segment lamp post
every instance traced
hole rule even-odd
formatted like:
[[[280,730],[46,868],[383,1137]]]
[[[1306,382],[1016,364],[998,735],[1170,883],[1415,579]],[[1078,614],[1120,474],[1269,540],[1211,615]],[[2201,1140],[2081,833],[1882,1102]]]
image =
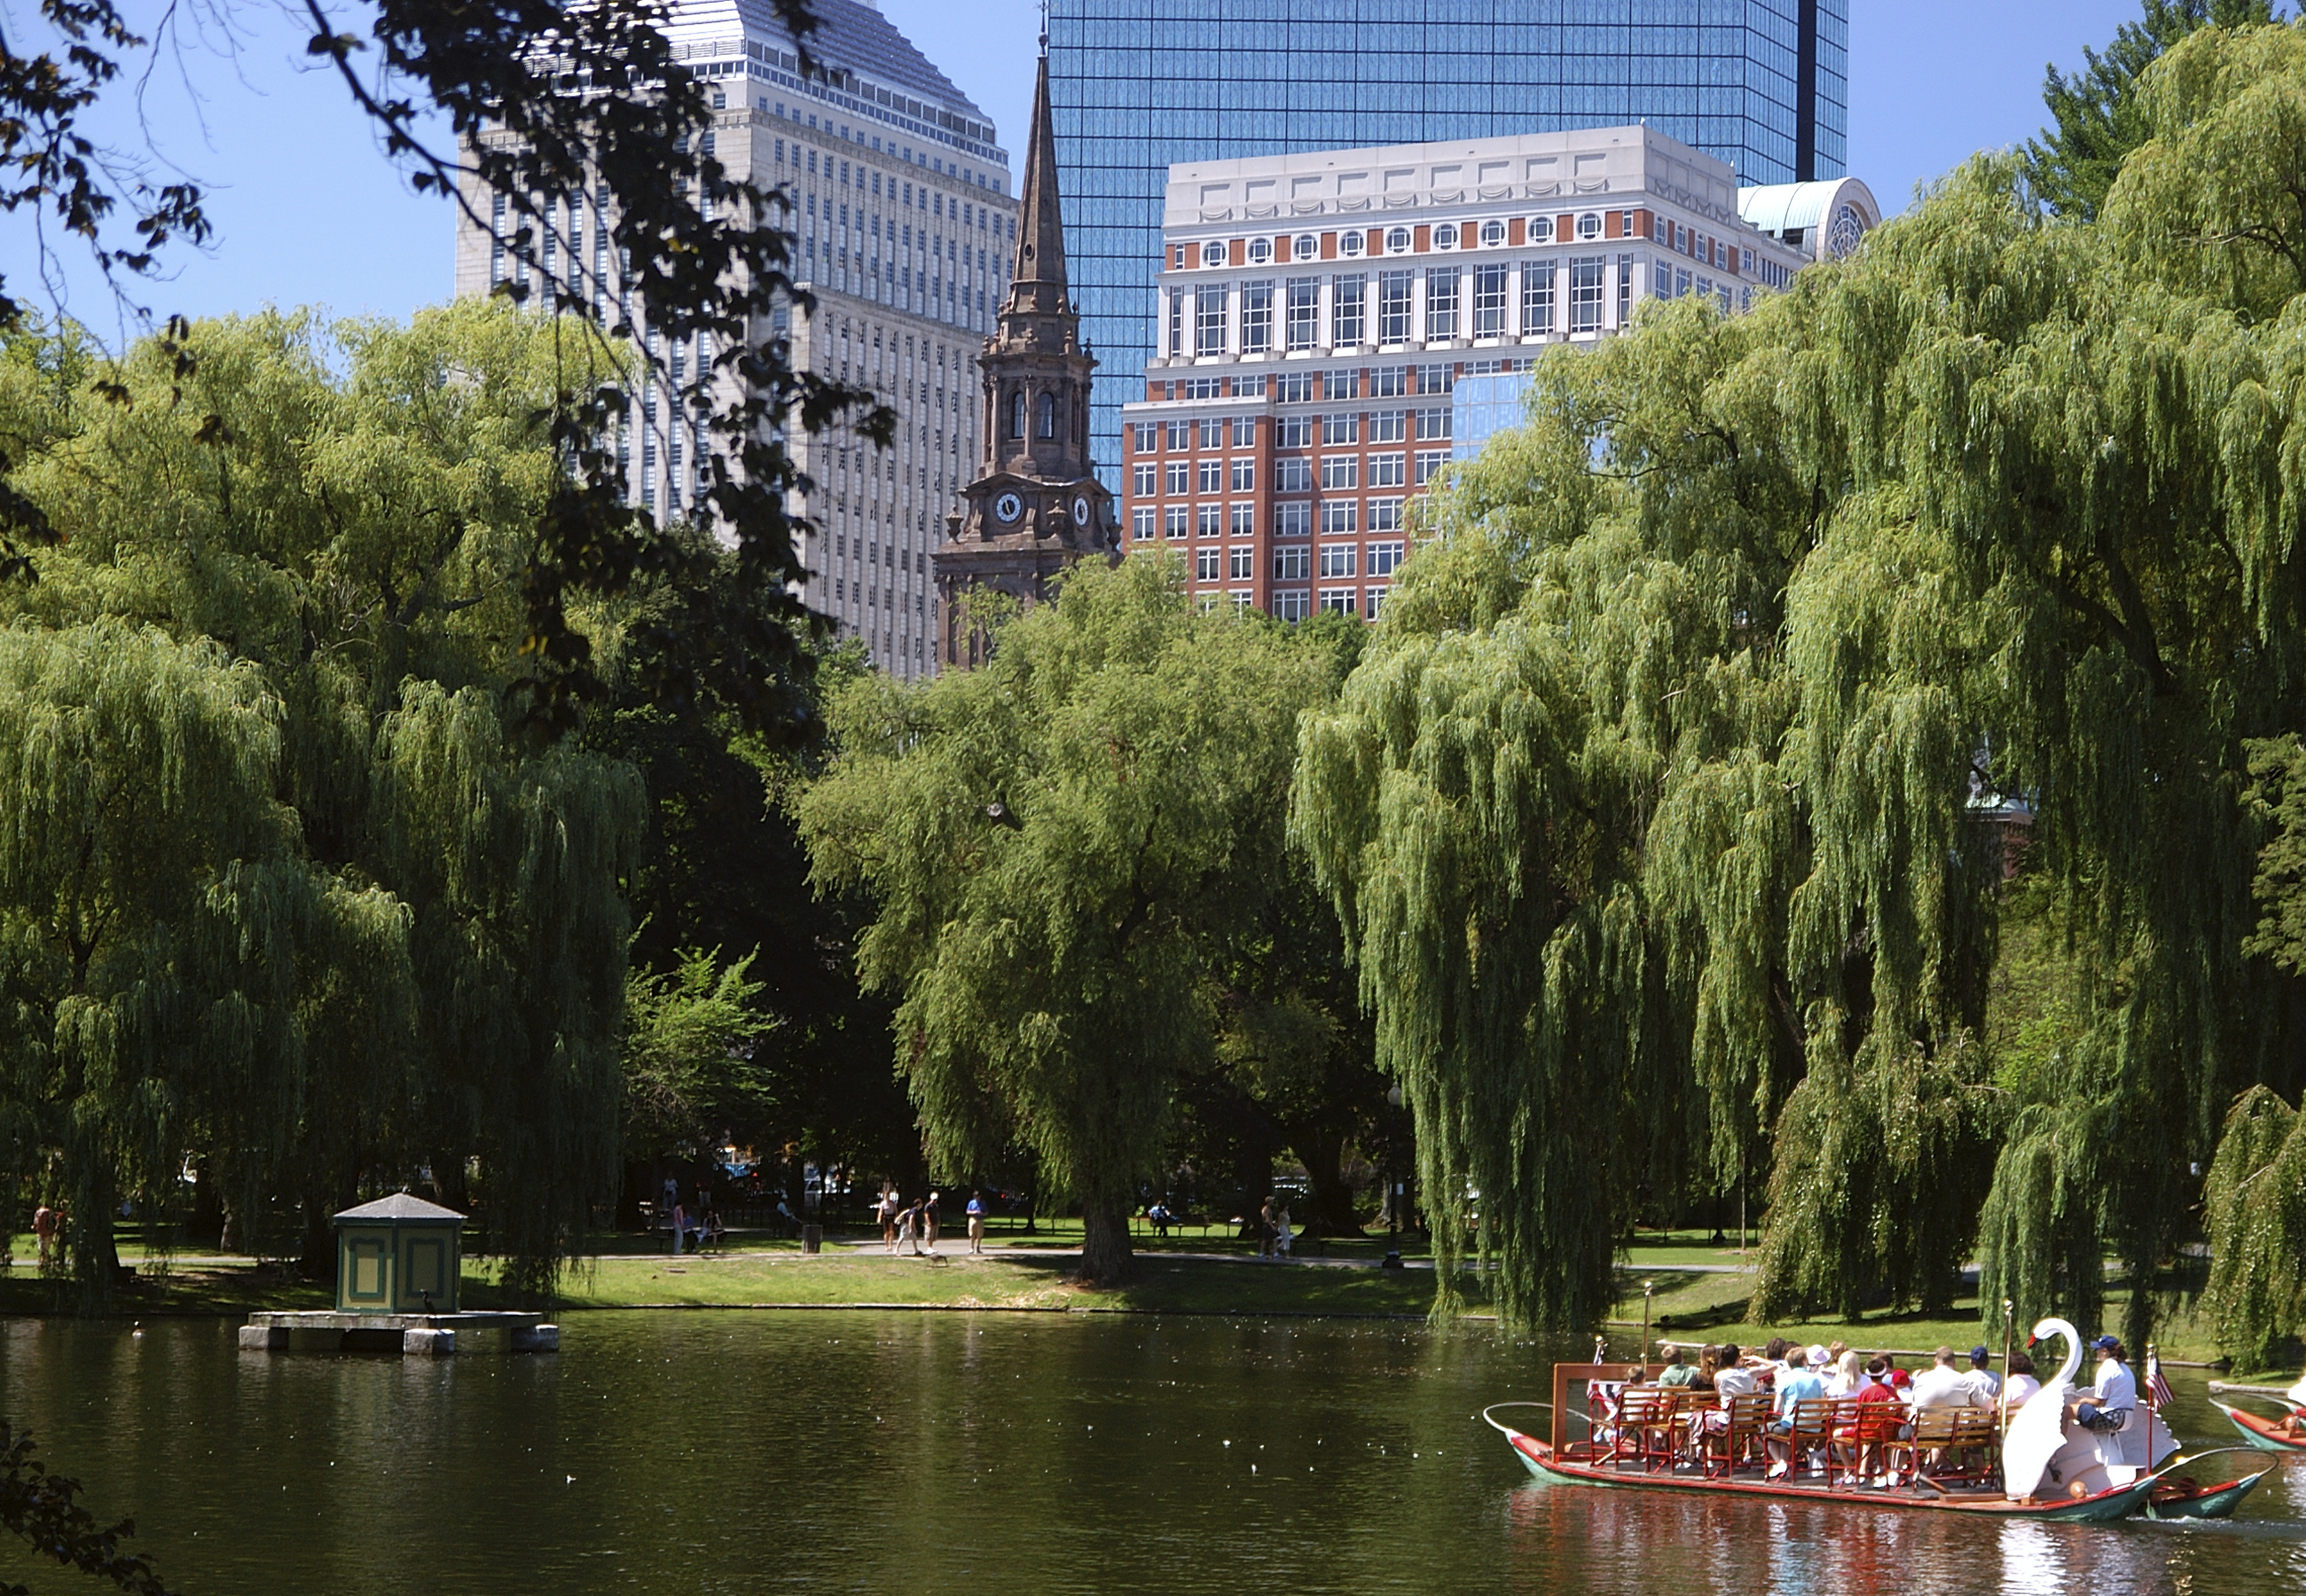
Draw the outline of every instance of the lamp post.
[[[1643,1284],[1644,1300],[1644,1330],[1641,1355],[1641,1368],[1645,1374],[1651,1342],[1650,1335],[1652,1302],[1655,1282],[1646,1279]]]

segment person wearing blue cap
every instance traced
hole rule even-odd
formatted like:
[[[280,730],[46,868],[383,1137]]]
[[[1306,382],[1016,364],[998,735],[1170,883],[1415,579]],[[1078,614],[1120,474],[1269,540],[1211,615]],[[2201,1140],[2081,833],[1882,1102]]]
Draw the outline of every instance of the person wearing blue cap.
[[[2002,1382],[1990,1368],[1990,1350],[1982,1344],[1973,1347],[1969,1353],[1970,1368],[1966,1377],[1978,1395],[1977,1406],[1993,1407],[1998,1399]]]
[[[2109,1463],[2131,1462],[2125,1455],[2129,1448],[2114,1438],[2126,1430],[2136,1405],[2137,1389],[2134,1377],[2127,1366],[2120,1339],[2107,1334],[2088,1344],[2099,1360],[2090,1391],[2076,1396],[2071,1410],[2076,1422],[2098,1435],[2101,1455]]]

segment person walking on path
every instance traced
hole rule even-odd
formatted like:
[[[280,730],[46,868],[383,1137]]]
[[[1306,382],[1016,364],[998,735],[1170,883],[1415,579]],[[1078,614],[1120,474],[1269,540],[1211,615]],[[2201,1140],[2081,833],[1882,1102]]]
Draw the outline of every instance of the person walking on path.
[[[931,1256],[935,1255],[940,1226],[939,1211],[939,1193],[932,1190],[923,1206],[922,1226],[927,1250]]]
[[[1274,1253],[1277,1258],[1285,1260],[1291,1259],[1294,1235],[1289,1210],[1285,1199],[1274,1213]]]
[[[919,1204],[904,1207],[896,1220],[896,1234],[897,1240],[910,1246],[912,1255],[918,1256],[920,1252],[918,1233]]]
[[[675,1256],[682,1255],[684,1234],[687,1225],[687,1216],[685,1207],[676,1199],[671,1209],[671,1253]]]
[[[897,1218],[900,1206],[897,1193],[893,1188],[884,1187],[878,1211],[884,1243],[884,1250],[893,1253],[897,1250]]]
[[[33,1231],[38,1242],[39,1267],[45,1270],[51,1266],[53,1250],[56,1233],[56,1215],[53,1208],[43,1202],[37,1210],[33,1221]]]
[[[1272,1257],[1276,1233],[1274,1223],[1274,1203],[1269,1196],[1260,1206],[1258,1217],[1259,1258]]]
[[[984,1230],[985,1208],[980,1191],[973,1190],[966,1207],[969,1248],[972,1254],[981,1254]]]

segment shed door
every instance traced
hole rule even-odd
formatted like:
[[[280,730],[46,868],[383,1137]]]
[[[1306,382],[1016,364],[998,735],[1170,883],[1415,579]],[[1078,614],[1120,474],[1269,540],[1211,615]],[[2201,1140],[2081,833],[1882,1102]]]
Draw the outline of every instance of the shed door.
[[[440,1238],[412,1238],[406,1244],[406,1276],[403,1287],[404,1299],[419,1300],[428,1292],[437,1303],[446,1298],[445,1244]]]
[[[346,1242],[346,1294],[348,1301],[381,1303],[387,1301],[387,1244],[382,1237],[353,1237]]]

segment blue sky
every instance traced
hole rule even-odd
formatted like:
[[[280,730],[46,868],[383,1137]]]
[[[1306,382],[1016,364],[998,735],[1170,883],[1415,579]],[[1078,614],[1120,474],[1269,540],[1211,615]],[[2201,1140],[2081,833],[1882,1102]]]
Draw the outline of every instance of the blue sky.
[[[286,13],[260,2],[240,9],[241,33],[184,39],[184,73],[154,73],[136,106],[122,95],[111,107],[111,135],[124,146],[140,141],[140,116],[167,161],[208,183],[218,237],[209,252],[180,253],[174,277],[141,294],[155,312],[201,315],[278,304],[320,303],[335,313],[405,315],[449,293],[453,233],[446,203],[411,193],[332,76],[307,66],[303,37]],[[2046,63],[2079,65],[2083,45],[2101,46],[2140,8],[2131,0],[1851,0],[1850,170],[1868,182],[1889,212],[1904,208],[1917,183],[1944,172],[1975,150],[2021,142],[2044,119],[2038,91]],[[884,12],[991,115],[1018,159],[1029,105],[1038,5],[1025,0],[883,0]],[[120,329],[111,303],[70,249],[63,252],[68,308],[109,338]],[[44,298],[29,277],[38,260],[30,218],[16,212],[0,239],[0,269],[13,291]]]

